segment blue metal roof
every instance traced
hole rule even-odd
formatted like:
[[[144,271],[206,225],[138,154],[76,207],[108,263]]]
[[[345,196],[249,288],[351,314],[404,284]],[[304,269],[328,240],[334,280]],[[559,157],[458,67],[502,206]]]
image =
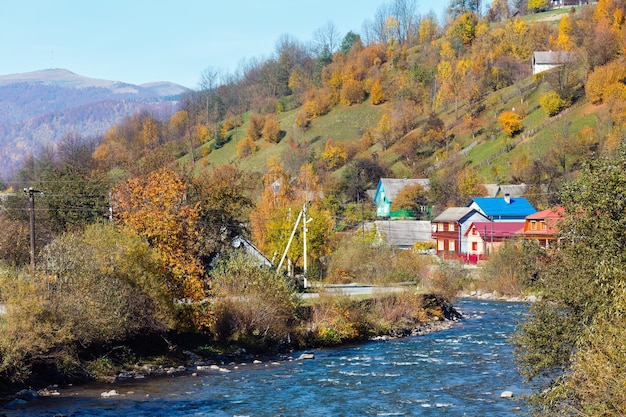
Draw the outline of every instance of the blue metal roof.
[[[491,198],[481,197],[472,199],[468,204],[467,207],[474,207],[488,217],[495,220],[500,219],[523,219],[527,216],[536,212],[535,208],[524,198],[519,197],[515,198],[514,197],[508,198],[508,203],[506,198]]]

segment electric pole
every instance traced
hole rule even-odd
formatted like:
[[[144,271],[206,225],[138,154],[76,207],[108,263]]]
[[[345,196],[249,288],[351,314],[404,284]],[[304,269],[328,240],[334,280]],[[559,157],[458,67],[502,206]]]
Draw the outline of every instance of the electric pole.
[[[27,188],[24,188],[24,192],[28,195],[29,199],[30,228],[30,269],[31,277],[34,278],[35,276],[35,209],[34,205],[35,199],[35,193],[41,193],[31,187]]]

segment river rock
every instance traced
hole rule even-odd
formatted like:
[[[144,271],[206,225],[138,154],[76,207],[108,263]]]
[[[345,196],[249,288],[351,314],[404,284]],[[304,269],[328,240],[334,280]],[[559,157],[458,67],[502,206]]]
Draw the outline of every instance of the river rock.
[[[119,396],[119,393],[115,390],[111,390],[109,391],[108,391],[101,393],[101,397],[106,398],[112,397]]]
[[[514,393],[511,391],[503,391],[500,396],[502,398],[512,398],[514,397]]]
[[[14,409],[17,407],[22,406],[28,403],[28,402],[24,400],[19,398],[16,398],[3,406],[7,409]]]
[[[26,389],[24,389],[16,393],[15,397],[22,400],[27,401],[31,401],[36,399],[40,396],[39,395],[37,391]]]
[[[305,352],[300,355],[298,359],[301,360],[311,360],[315,358],[314,354],[310,352]]]

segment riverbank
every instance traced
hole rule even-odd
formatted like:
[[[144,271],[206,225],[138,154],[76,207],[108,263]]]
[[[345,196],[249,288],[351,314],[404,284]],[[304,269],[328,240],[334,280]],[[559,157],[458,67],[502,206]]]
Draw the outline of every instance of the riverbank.
[[[506,342],[517,321],[528,307],[520,303],[506,303],[472,299],[460,299],[455,305],[465,315],[462,320],[451,323],[449,330],[432,332],[419,337],[403,337],[386,340],[368,341],[312,350],[313,360],[299,359],[301,352],[297,351],[276,360],[271,357],[259,359],[259,363],[228,363],[198,370],[190,368],[184,373],[171,376],[121,380],[113,384],[99,383],[60,389],[60,395],[37,400],[11,410],[1,410],[8,417],[48,417],[54,415],[73,415],[107,417],[136,417],[162,414],[165,409],[169,417],[182,417],[192,415],[209,415],[217,417],[231,417],[235,415],[276,416],[298,415],[304,417],[335,415],[395,415],[449,416],[478,415],[486,417],[525,417],[521,398],[527,391],[513,365],[512,347]],[[503,391],[514,392],[514,398],[500,398]]]
[[[449,328],[462,317],[455,308],[440,297],[432,295],[414,295],[410,297],[406,294],[388,294],[367,299],[348,297],[324,297],[306,305],[300,313],[302,323],[287,340],[277,345],[254,346],[254,349],[234,343],[221,343],[207,335],[186,335],[174,334],[167,336],[153,335],[150,339],[135,340],[92,353],[87,358],[86,352],[82,353],[83,361],[68,371],[52,366],[34,369],[35,373],[25,384],[6,386],[2,402],[28,401],[41,396],[54,396],[64,387],[98,381],[110,384],[131,380],[205,372],[226,372],[241,364],[270,363],[293,360],[293,352],[324,347],[333,347],[375,339],[386,340],[422,335]],[[148,344],[151,355],[146,355],[143,350]],[[333,317],[344,318],[337,322]]]

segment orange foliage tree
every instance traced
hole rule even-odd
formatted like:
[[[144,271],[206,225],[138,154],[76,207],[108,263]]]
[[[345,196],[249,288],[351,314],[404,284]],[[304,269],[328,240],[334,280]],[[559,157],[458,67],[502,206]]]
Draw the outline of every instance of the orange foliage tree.
[[[503,131],[511,137],[522,130],[523,128],[520,117],[517,113],[509,111],[504,111],[499,116],[498,120],[503,129]]]
[[[182,300],[180,322],[181,326],[195,326],[199,328],[208,324],[209,313],[205,311],[201,302],[207,297],[205,274],[202,264],[195,255],[197,251],[196,242],[201,239],[198,232],[199,206],[186,204],[186,185],[178,174],[167,169],[161,169],[144,178],[132,178],[119,184],[114,190],[113,203],[115,218],[120,225],[143,237],[157,250],[164,269],[166,284],[175,299]]]
[[[262,136],[267,142],[274,143],[278,143],[280,139],[281,128],[280,124],[276,118],[276,117],[272,115],[267,117],[264,124],[262,131]]]

